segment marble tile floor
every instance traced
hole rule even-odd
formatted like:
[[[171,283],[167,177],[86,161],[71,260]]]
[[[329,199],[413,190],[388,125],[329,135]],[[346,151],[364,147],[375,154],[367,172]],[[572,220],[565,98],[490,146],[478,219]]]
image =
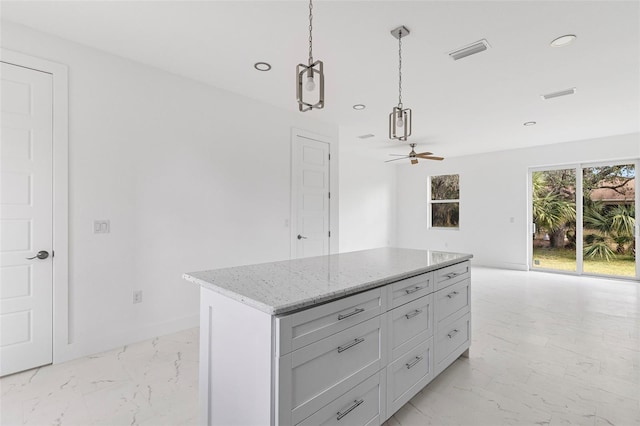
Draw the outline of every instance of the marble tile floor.
[[[126,346],[110,351],[51,366],[46,366],[13,375],[0,379],[0,426],[27,425],[193,425],[197,424],[198,389],[198,328]]]
[[[508,271],[475,267],[472,273],[473,340],[469,359],[460,358],[386,422],[385,426],[412,425],[594,425],[640,426],[640,284],[630,282],[532,272]],[[44,367],[0,379],[0,425],[193,425],[197,423],[197,328],[62,364]]]

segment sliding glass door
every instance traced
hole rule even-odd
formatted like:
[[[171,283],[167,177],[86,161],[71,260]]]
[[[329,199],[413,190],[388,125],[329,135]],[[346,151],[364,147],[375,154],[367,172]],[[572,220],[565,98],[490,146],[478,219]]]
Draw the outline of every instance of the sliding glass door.
[[[531,185],[533,197],[532,202],[532,208],[534,228],[532,235],[533,261],[531,266],[535,269],[540,269],[577,272],[576,243],[576,169],[553,169],[532,171]]]
[[[530,242],[531,252],[530,269],[627,278],[640,278],[636,250],[639,227],[634,215],[638,207],[638,196],[635,188],[637,161],[628,162],[578,165],[570,167],[535,169],[530,172],[530,193],[532,225]]]
[[[582,220],[583,246],[583,272],[589,274],[608,275],[634,278],[637,274],[636,267],[636,227],[635,214],[636,192],[635,188],[636,166],[632,164],[600,165],[582,168],[583,186],[583,209]]]

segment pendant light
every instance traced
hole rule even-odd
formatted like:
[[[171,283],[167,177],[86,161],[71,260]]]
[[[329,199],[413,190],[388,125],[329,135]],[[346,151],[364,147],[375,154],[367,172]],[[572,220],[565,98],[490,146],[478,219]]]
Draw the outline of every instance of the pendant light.
[[[312,48],[312,33],[313,9],[312,0],[309,0],[309,50],[308,65],[298,64],[296,68],[297,84],[296,92],[299,111],[303,112],[315,109],[322,109],[324,106],[324,79],[323,62],[319,60],[314,62]]]
[[[389,138],[393,140],[406,141],[412,130],[412,114],[411,109],[404,108],[402,101],[402,38],[407,36],[410,32],[405,26],[401,26],[391,31],[391,34],[398,39],[399,49],[399,79],[398,88],[399,92],[398,101],[398,105],[394,107],[389,116]]]

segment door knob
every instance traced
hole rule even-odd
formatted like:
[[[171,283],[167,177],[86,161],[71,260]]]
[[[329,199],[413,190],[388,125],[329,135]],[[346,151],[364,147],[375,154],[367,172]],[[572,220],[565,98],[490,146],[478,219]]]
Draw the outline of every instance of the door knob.
[[[28,258],[25,259],[29,260],[38,259],[43,260],[49,257],[49,253],[46,251],[39,251],[36,256]]]
[[[307,237],[303,236],[299,234],[298,233],[297,239],[299,240],[303,239],[307,239]]]

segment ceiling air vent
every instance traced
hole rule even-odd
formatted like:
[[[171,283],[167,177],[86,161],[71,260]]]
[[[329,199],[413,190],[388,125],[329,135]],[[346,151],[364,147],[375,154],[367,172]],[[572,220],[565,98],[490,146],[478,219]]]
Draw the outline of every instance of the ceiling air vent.
[[[564,90],[547,94],[541,95],[541,97],[545,100],[563,96],[575,94],[576,90],[575,86],[574,88]]]
[[[473,43],[469,45],[451,52],[449,52],[449,56],[454,60],[458,60],[486,50],[490,47],[489,43],[484,39]]]
[[[366,139],[371,138],[375,136],[374,134],[366,134],[358,136],[358,138],[362,139]]]

